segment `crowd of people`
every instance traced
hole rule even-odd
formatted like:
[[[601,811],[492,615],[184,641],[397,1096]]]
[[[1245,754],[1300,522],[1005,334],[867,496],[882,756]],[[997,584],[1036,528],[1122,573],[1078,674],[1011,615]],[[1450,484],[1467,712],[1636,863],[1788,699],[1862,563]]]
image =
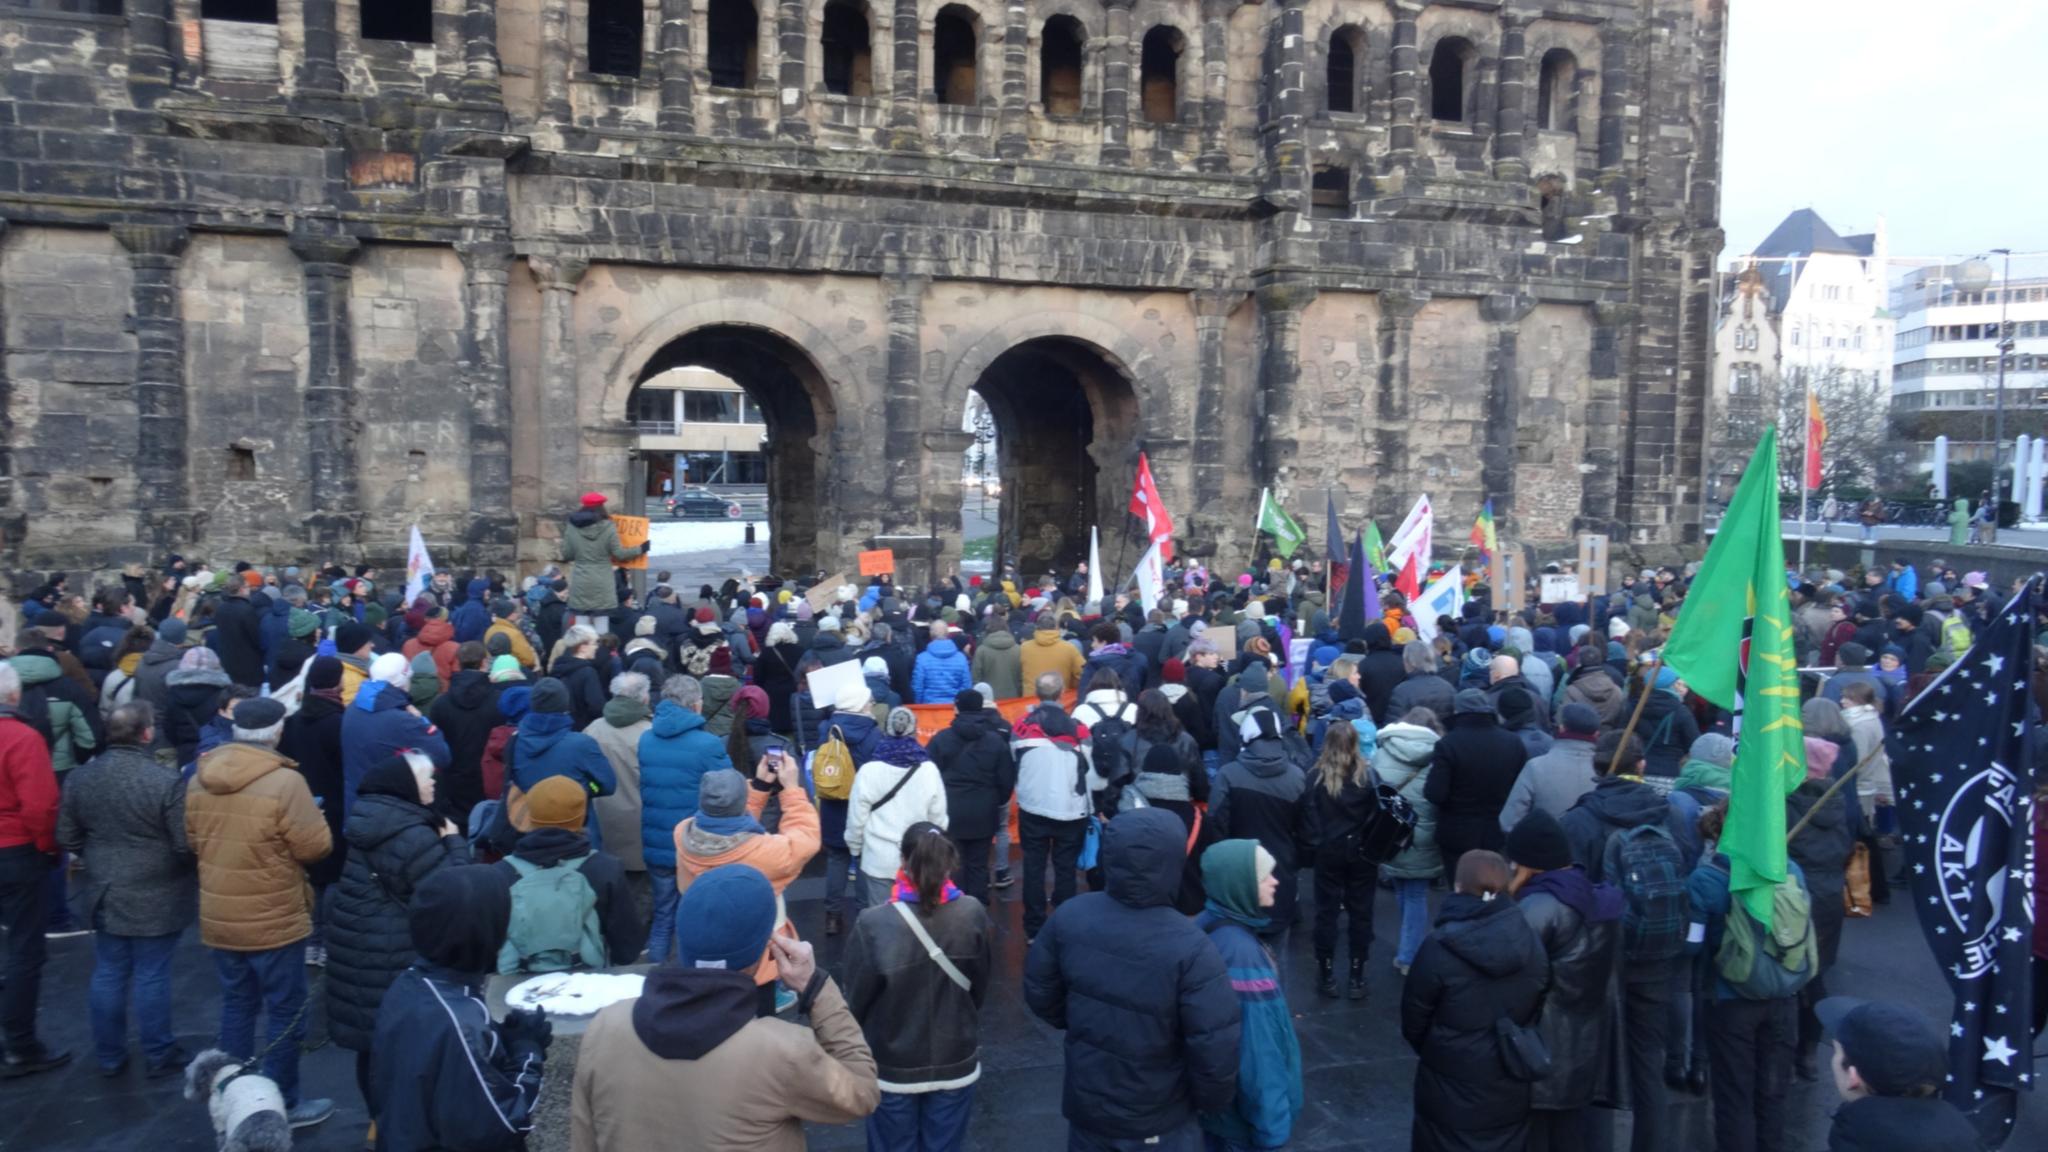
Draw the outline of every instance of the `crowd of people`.
[[[642,993],[591,1020],[573,1070],[572,1146],[580,1150],[802,1148],[804,1123],[864,1123],[872,1150],[966,1147],[1004,889],[1018,889],[1028,1009],[1063,1034],[1071,1149],[1279,1149],[1303,1115],[1303,1062],[1282,980],[1293,927],[1308,920],[1318,999],[1367,999],[1377,890],[1393,890],[1399,1031],[1415,1054],[1414,1149],[1605,1149],[1625,1139],[1636,1152],[1674,1149],[1673,1094],[1709,1097],[1717,1150],[1786,1149],[1790,1085],[1830,1072],[1841,1094],[1835,1148],[1970,1147],[1967,1122],[1938,1098],[1946,1042],[1909,1009],[1827,996],[1845,921],[1889,901],[1899,861],[1883,732],[1912,693],[1966,649],[1990,606],[1987,580],[1942,569],[1789,573],[1802,663],[1828,671],[1805,706],[1808,780],[1786,800],[1792,867],[1767,933],[1729,895],[1729,862],[1716,851],[1736,750],[1728,719],[1655,658],[1685,602],[1689,573],[1648,569],[1585,601],[1502,610],[1476,581],[1460,616],[1421,623],[1391,587],[1375,620],[1341,629],[1318,562],[1223,575],[1177,564],[1159,605],[1085,602],[1086,573],[947,578],[920,589],[768,578],[683,590],[660,572],[642,602],[614,567],[631,558],[594,494],[564,525],[561,564],[525,579],[437,574],[408,602],[373,569],[210,568],[180,557],[80,596],[58,575],[29,599],[0,679],[0,918],[6,933],[4,1076],[30,1076],[68,1063],[35,1029],[46,938],[92,930],[91,1057],[108,1078],[128,1074],[130,1001],[145,1077],[182,1070],[168,973],[193,921],[221,982],[218,1046],[276,1082],[295,1128],[327,1120],[333,1102],[300,1097],[298,1061],[312,1011],[351,1053],[379,1150],[522,1148],[549,1056],[553,1023],[533,1010],[491,1017],[480,990],[488,975],[651,964]],[[789,885],[823,869],[826,936],[843,937],[834,977],[788,915]],[[2048,1004],[2048,933],[2036,934],[2037,1012]]]

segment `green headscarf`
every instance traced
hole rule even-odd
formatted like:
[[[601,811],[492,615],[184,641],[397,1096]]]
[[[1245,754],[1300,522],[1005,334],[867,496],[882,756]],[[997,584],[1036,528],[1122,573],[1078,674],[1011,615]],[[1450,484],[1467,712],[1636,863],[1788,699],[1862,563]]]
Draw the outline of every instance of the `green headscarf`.
[[[1235,922],[1255,931],[1265,928],[1271,921],[1259,904],[1260,869],[1258,859],[1260,848],[1257,841],[1249,839],[1232,839],[1213,844],[1202,854],[1201,867],[1207,897],[1205,909],[1213,915]]]

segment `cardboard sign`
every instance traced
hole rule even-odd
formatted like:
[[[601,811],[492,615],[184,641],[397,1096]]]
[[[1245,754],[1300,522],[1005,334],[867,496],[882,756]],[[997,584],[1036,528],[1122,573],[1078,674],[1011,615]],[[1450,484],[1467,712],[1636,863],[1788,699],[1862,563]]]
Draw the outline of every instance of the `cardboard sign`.
[[[1234,625],[1212,625],[1202,634],[1215,645],[1224,664],[1228,664],[1237,655],[1237,639]]]
[[[1486,577],[1492,588],[1492,608],[1496,611],[1518,612],[1524,605],[1524,582],[1523,557],[1510,545],[1502,543],[1492,557],[1492,566]]]
[[[1605,534],[1581,534],[1578,539],[1578,568],[1584,590],[1596,595],[1604,594],[1608,591],[1609,539]]]
[[[838,587],[846,582],[845,572],[841,571],[827,576],[805,593],[805,599],[812,609],[814,615],[821,613],[832,606]]]
[[[611,519],[615,526],[622,547],[633,548],[649,541],[650,523],[648,518],[625,515],[613,515]],[[628,561],[613,561],[616,567],[644,571],[648,566],[646,553],[642,553]]]
[[[1541,577],[1540,603],[1548,605],[1576,602],[1583,598],[1578,577],[1572,574],[1546,574]]]
[[[895,558],[891,549],[870,550],[858,553],[858,569],[861,576],[893,575],[895,568]]]

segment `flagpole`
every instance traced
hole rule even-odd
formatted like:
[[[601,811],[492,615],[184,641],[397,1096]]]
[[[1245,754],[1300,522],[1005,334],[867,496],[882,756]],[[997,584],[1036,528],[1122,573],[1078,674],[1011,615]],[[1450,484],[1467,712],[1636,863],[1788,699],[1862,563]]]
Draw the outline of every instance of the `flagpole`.
[[[1812,473],[1813,434],[1812,425],[1813,403],[1811,373],[1802,369],[1801,375],[1805,393],[1802,416],[1803,437],[1802,470],[1800,477],[1800,543],[1798,557],[1798,569],[1803,579],[1806,568],[1808,528],[1809,479]]]

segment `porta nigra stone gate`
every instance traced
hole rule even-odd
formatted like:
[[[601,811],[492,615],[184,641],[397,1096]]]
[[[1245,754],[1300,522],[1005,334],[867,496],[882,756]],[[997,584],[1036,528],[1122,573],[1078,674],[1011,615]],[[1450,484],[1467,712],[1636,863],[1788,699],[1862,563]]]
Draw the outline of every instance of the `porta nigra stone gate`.
[[[262,561],[397,560],[416,521],[445,565],[530,565],[551,556],[559,518],[587,488],[624,498],[635,468],[634,389],[664,369],[701,364],[737,380],[762,410],[776,568],[835,570],[875,539],[936,536],[941,564],[958,558],[963,409],[972,390],[986,398],[1000,431],[1004,554],[1032,570],[1082,557],[1091,521],[1115,554],[1137,453],[1147,452],[1186,553],[1242,563],[1264,485],[1313,524],[1329,488],[1345,513],[1391,524],[1426,490],[1445,524],[1464,524],[1491,495],[1505,535],[1542,547],[1594,529],[1649,554],[1696,546],[1718,203],[1723,0],[0,0],[0,445],[0,562],[12,570],[100,570],[176,552]]]

